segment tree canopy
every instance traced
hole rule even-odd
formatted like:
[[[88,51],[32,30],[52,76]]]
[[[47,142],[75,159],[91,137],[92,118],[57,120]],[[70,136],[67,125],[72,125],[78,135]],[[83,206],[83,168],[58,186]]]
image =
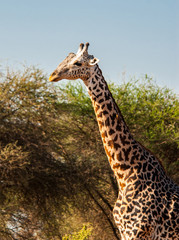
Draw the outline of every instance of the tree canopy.
[[[77,239],[81,240],[90,239],[121,239],[113,220],[112,209],[118,193],[116,181],[108,163],[103,147],[92,105],[87,93],[82,84],[72,82],[65,85],[61,83],[55,86],[49,83],[45,74],[39,69],[32,67],[20,72],[13,72],[7,71],[6,75],[0,74],[0,189],[0,240],[20,239],[55,239]],[[178,109],[179,103],[175,94],[169,89],[160,87],[147,75],[138,80],[133,79],[118,86],[114,84],[109,84],[110,89],[135,139],[154,152],[162,162],[168,174],[175,181],[179,183],[178,174]]]

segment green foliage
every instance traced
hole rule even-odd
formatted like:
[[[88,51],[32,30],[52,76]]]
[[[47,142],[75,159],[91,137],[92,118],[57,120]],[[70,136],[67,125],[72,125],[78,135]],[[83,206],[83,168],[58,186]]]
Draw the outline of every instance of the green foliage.
[[[7,72],[7,75],[1,75],[0,86],[0,179],[0,239],[6,240],[13,239],[50,239],[61,240],[65,238],[70,239],[120,239],[111,212],[117,196],[117,185],[105,154],[91,102],[82,84],[70,84],[64,85],[59,83],[58,88],[48,82],[46,76],[37,68],[27,68],[22,72]],[[131,131],[137,140],[150,149],[161,159],[168,173],[175,181],[179,181],[178,176],[178,163],[177,159],[178,145],[178,100],[175,94],[165,88],[161,88],[154,83],[150,77],[146,76],[140,80],[132,80],[119,86],[110,83],[110,88]],[[92,223],[93,232],[91,226],[87,226],[78,231],[84,223]]]
[[[129,82],[127,84],[123,84],[119,87],[112,87],[112,91],[116,98],[122,112],[125,117],[126,121],[135,137],[139,141],[151,150],[161,159],[163,164],[167,170],[168,174],[178,181],[177,177],[177,173],[179,169],[178,160],[178,131],[179,123],[178,125],[179,111],[179,102],[176,95],[170,90],[165,87],[163,88],[159,87],[153,80],[146,75],[142,80],[138,80]]]
[[[88,225],[84,225],[82,229],[78,232],[72,234],[72,235],[65,236],[61,239],[64,240],[88,240],[91,235],[92,229],[93,228]]]
[[[109,84],[109,87],[124,117],[126,122],[134,136],[136,140],[140,142],[155,153],[161,160],[168,173],[175,181],[179,182],[178,175],[179,168],[178,159],[178,140],[179,136],[178,131],[179,123],[178,125],[179,111],[179,102],[176,95],[170,90],[165,87],[163,88],[159,87],[151,78],[146,75],[143,78],[138,80],[132,79],[128,82],[117,86],[113,84]],[[81,84],[74,85],[74,83],[69,83],[64,88],[60,89],[63,96],[69,104],[73,104],[75,111],[72,111],[74,115],[75,120],[80,122],[84,128],[85,122],[92,123],[96,124],[96,123],[91,102]],[[90,131],[89,137],[94,142],[92,130]],[[96,128],[92,124],[91,129]],[[89,117],[92,121],[88,121]],[[86,113],[84,109],[87,109]],[[86,129],[84,129],[85,133]]]

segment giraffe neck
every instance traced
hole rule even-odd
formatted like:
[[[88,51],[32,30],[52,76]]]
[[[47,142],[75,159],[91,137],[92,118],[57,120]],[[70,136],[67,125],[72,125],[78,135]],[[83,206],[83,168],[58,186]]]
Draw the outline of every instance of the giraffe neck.
[[[135,158],[137,162],[136,147],[138,144],[133,138],[117,105],[110,92],[106,82],[98,65],[96,65],[91,73],[90,78],[84,83],[87,87],[94,109],[96,116],[103,143],[110,165],[115,174],[118,181],[118,184],[121,189],[125,186],[124,179],[131,173],[132,167],[135,163]]]

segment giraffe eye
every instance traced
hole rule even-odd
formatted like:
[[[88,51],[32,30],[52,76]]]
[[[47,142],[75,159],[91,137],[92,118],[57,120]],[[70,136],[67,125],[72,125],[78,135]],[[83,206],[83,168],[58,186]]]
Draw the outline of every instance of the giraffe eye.
[[[79,66],[81,66],[83,64],[79,62],[75,62],[74,65]]]

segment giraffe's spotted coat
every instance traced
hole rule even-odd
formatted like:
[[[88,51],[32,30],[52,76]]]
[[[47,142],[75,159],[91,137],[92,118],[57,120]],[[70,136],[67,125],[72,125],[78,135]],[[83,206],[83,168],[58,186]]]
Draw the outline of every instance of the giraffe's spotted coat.
[[[94,109],[97,119],[103,143],[109,162],[118,182],[119,190],[119,194],[113,212],[114,218],[117,226],[121,234],[122,240],[164,240],[168,239],[175,240],[179,239],[179,188],[166,175],[162,166],[156,157],[149,151],[135,140],[132,136],[116,103],[109,90],[106,82],[98,65],[96,64],[97,60],[92,55],[88,55],[87,49],[88,45],[81,45],[77,55],[71,53],[58,67],[50,77],[50,81],[57,81],[63,79],[74,79],[81,78],[87,87]]]

